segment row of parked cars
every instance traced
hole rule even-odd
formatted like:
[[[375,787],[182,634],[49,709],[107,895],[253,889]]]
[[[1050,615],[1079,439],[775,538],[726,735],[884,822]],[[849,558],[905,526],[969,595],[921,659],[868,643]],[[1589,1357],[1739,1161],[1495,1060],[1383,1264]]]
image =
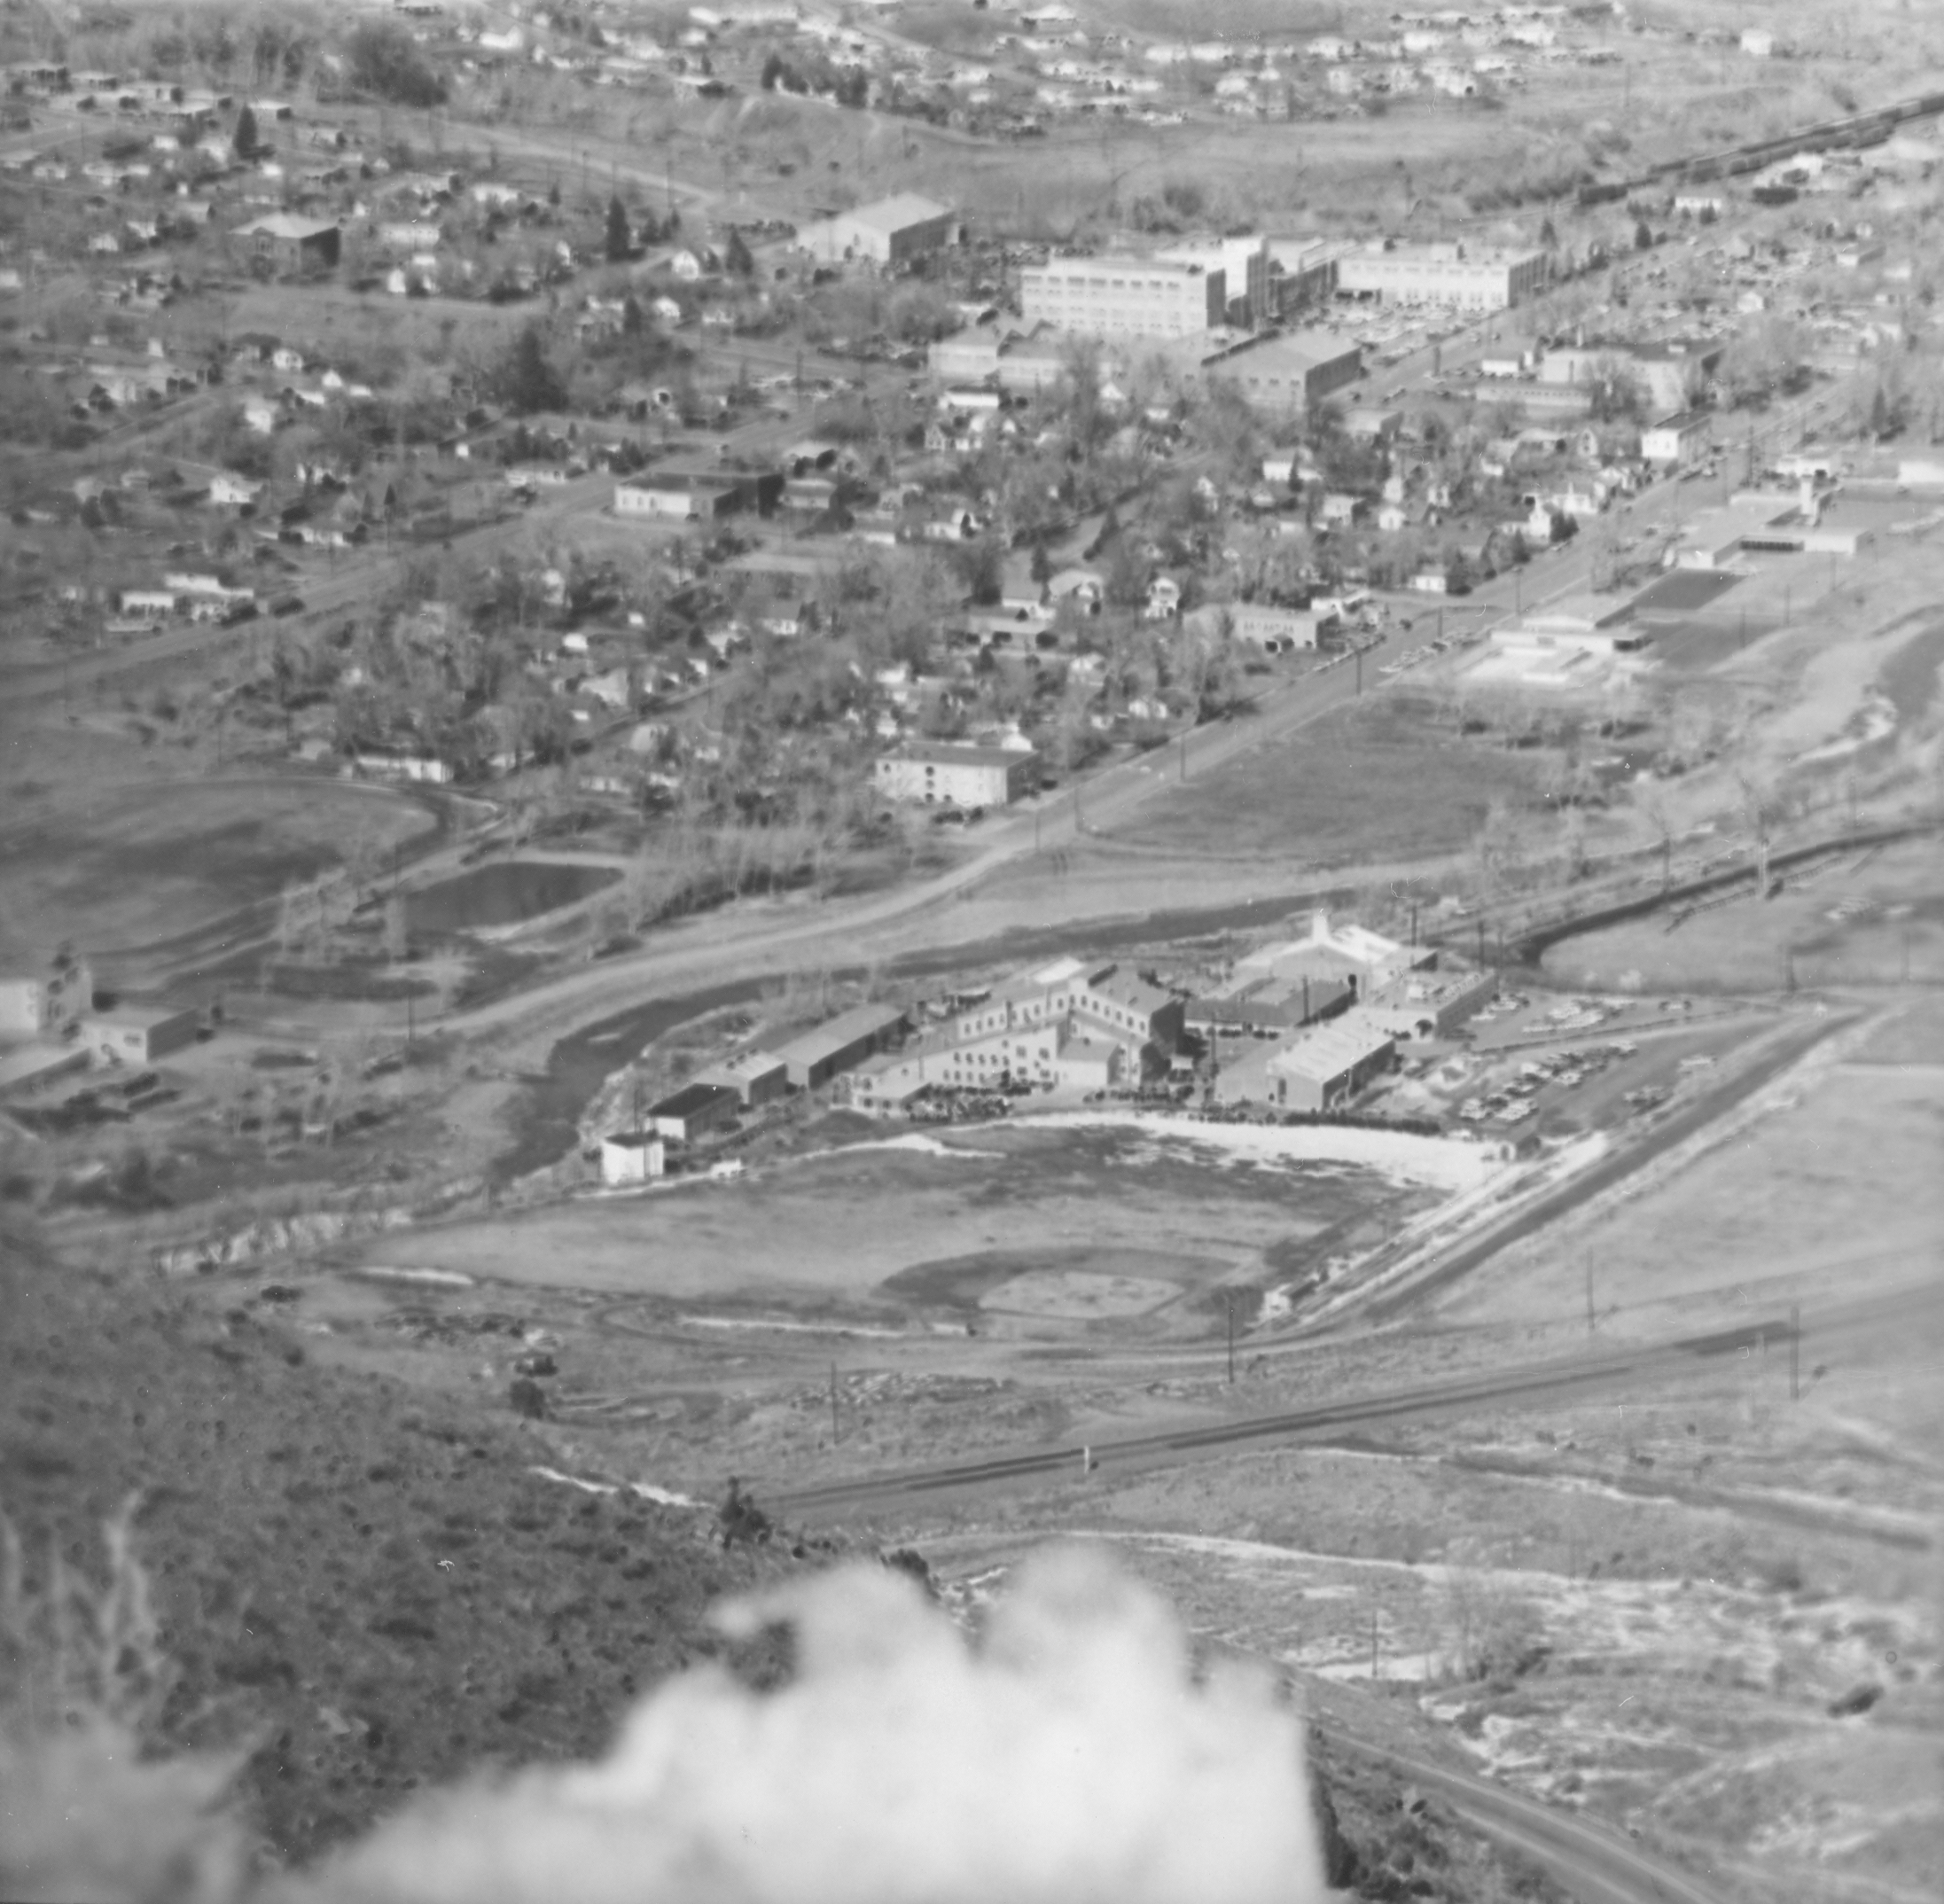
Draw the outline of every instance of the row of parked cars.
[[[1461,1120],[1472,1123],[1492,1121],[1517,1125],[1536,1114],[1538,1094],[1549,1086],[1573,1089],[1615,1062],[1634,1054],[1638,1047],[1628,1040],[1602,1045],[1581,1047],[1527,1059],[1519,1065],[1518,1075],[1487,1096],[1468,1099],[1456,1112]]]

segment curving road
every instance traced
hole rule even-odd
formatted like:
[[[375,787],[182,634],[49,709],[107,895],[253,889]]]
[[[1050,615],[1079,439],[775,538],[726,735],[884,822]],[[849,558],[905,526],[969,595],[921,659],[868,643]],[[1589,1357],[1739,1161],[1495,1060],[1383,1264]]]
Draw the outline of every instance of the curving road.
[[[1455,1772],[1366,1742],[1334,1726],[1316,1727],[1339,1747],[1380,1760],[1444,1801],[1475,1827],[1525,1853],[1545,1869],[1581,1904],[1721,1904],[1717,1894],[1684,1871],[1642,1850],[1617,1830],[1510,1791],[1488,1779]]]

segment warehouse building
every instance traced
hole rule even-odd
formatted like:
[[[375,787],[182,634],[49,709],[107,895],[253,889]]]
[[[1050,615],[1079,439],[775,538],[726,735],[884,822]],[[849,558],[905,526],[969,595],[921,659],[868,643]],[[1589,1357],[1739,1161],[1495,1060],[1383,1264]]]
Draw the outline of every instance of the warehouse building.
[[[1324,332],[1300,331],[1248,340],[1206,365],[1206,376],[1229,380],[1256,409],[1301,415],[1313,410],[1333,393],[1358,380],[1363,374],[1361,347]]]
[[[1267,1068],[1271,1102],[1293,1109],[1316,1111],[1330,1110],[1355,1096],[1394,1061],[1395,1047],[1392,1034],[1351,1018],[1307,1028],[1271,1057]]]
[[[696,1081],[736,1090],[745,1108],[753,1108],[783,1096],[788,1089],[787,1066],[780,1055],[760,1050],[750,1049],[697,1073]]]
[[[901,1039],[908,1023],[902,1007],[882,1003],[866,1003],[853,1008],[780,1047],[775,1055],[784,1062],[790,1085],[800,1089],[816,1089]]]
[[[672,1142],[687,1143],[709,1132],[734,1122],[741,1108],[741,1100],[735,1089],[695,1081],[652,1105],[648,1112],[648,1122],[656,1135]]]
[[[893,268],[957,242],[959,217],[949,207],[913,193],[902,193],[839,213],[804,227],[798,242],[823,262],[866,261]]]

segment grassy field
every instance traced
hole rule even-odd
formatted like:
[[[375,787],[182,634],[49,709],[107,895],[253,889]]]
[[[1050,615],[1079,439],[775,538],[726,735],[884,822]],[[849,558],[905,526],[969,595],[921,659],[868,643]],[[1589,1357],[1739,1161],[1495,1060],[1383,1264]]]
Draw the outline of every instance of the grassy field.
[[[1767,1302],[1866,1294],[1871,1287],[1906,1283],[1944,1248],[1944,1180],[1936,1170],[1938,1117],[1944,1112],[1944,1077],[1934,1064],[1884,1062],[1885,1052],[1936,1050],[1944,1006],[1925,999],[1902,1007],[1854,1049],[1823,1047],[1775,1096],[1778,1107],[1682,1170],[1651,1170],[1652,1190],[1611,1211],[1585,1213],[1542,1241],[1517,1245],[1438,1301],[1440,1317],[1464,1327],[1572,1315],[1583,1300],[1586,1270],[1591,1265],[1604,1328],[1663,1328],[1674,1306],[1736,1303],[1737,1290],[1774,1280]]]
[[[51,940],[71,940],[89,954],[111,954],[163,942],[208,925],[232,909],[272,899],[287,881],[309,877],[338,861],[355,838],[381,854],[428,831],[436,823],[428,809],[389,790],[321,782],[211,779],[60,786],[40,781],[14,783],[8,790],[10,823],[0,838],[0,878],[8,898],[0,914],[0,958],[25,961],[45,954]]]
[[[1934,839],[1922,838],[1863,859],[1861,854],[1787,882],[1779,896],[1762,903],[1751,894],[1689,917],[1670,932],[1670,914],[1659,913],[1563,941],[1547,951],[1544,969],[1568,982],[1606,990],[1634,984],[1649,992],[1779,990],[1792,982],[1800,988],[1944,980],[1944,874]]]
[[[1345,706],[1274,746],[1243,757],[1172,791],[1111,837],[1129,845],[1186,854],[1277,856],[1323,869],[1396,859],[1426,858],[1461,849],[1473,839],[1492,800],[1503,798],[1519,807],[1530,797],[1537,772],[1536,752],[1516,753],[1475,740],[1464,743],[1433,725],[1422,704],[1395,691]]]

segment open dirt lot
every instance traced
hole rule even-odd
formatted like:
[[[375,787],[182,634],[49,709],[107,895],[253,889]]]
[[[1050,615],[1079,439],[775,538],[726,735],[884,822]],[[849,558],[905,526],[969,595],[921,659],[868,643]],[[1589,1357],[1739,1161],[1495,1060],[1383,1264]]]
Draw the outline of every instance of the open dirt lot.
[[[428,832],[435,823],[431,811],[389,790],[328,782],[238,778],[113,784],[99,787],[47,786],[10,790],[10,823],[0,839],[0,875],[10,901],[0,915],[0,958],[24,964],[46,954],[43,937],[70,938],[93,956],[161,943],[201,928],[235,909],[272,899],[287,881],[311,877],[340,858],[349,839],[362,834],[379,854]]]

